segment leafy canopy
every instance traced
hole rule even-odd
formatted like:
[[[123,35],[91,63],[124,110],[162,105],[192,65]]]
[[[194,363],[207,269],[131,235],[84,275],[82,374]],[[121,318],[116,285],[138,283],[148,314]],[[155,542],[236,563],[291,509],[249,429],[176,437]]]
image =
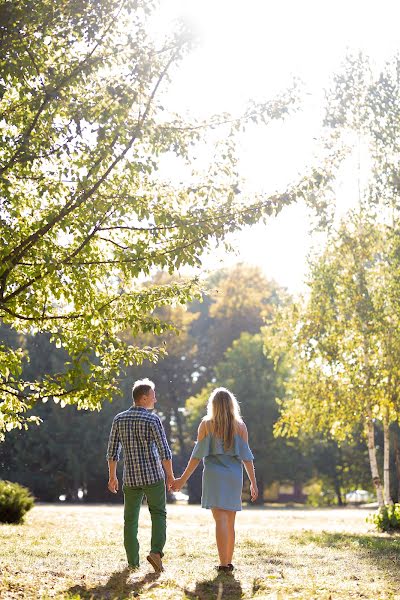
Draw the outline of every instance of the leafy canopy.
[[[35,417],[24,414],[38,402],[52,397],[63,404],[74,403],[80,408],[99,408],[102,401],[116,395],[121,366],[156,360],[163,350],[141,346],[122,338],[119,332],[131,330],[133,337],[146,332],[160,333],[170,327],[152,313],[159,306],[183,304],[198,295],[197,281],[142,286],[142,281],[156,269],[172,273],[184,265],[198,265],[211,241],[219,243],[228,232],[263,219],[312,190],[317,198],[319,187],[329,173],[310,178],[280,195],[245,197],[240,181],[235,153],[235,136],[248,122],[265,123],[285,116],[296,101],[296,87],[267,103],[250,105],[239,118],[226,114],[212,117],[209,123],[185,121],[163,106],[165,86],[192,43],[183,27],[161,40],[153,39],[149,25],[155,3],[139,0],[64,1],[24,0],[18,3],[7,1],[0,6],[0,127],[0,319],[19,333],[47,332],[56,346],[64,348],[70,359],[62,370],[36,379],[26,378],[24,366],[29,359],[28,352],[0,344],[0,432],[24,426]],[[159,175],[165,157],[174,157],[185,174],[180,182]],[[197,171],[191,168],[198,143],[208,148],[209,165]],[[209,128],[220,132],[218,145],[207,147]]]

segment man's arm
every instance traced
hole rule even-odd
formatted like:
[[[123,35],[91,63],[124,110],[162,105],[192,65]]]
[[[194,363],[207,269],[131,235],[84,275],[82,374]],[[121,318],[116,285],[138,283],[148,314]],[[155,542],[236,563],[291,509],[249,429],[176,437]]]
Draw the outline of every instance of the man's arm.
[[[166,475],[166,483],[168,491],[170,491],[172,487],[173,482],[175,481],[174,476],[173,470],[172,461],[171,459],[166,459],[162,460],[162,462]]]
[[[109,458],[108,463],[109,474],[108,487],[109,491],[113,493],[117,493],[119,486],[119,485],[116,472],[117,468],[117,461],[111,460]]]
[[[109,439],[107,451],[108,467],[109,472],[108,489],[113,493],[117,493],[119,486],[117,476],[117,463],[120,457],[121,445],[118,432],[118,422],[114,419],[111,429]]]
[[[174,478],[172,462],[172,454],[167,441],[164,429],[160,420],[157,418],[152,424],[152,429],[155,442],[157,446],[158,450],[162,463],[164,469],[166,474],[166,479],[167,489],[170,490],[174,481]]]

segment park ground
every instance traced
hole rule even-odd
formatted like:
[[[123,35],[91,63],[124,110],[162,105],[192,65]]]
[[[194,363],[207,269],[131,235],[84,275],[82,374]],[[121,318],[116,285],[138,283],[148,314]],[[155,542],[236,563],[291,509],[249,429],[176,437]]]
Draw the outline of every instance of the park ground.
[[[172,600],[236,600],[249,598],[275,600],[310,599],[327,600],[359,599],[368,600],[400,600],[400,537],[376,533],[366,519],[370,511],[363,509],[323,509],[270,507],[245,509],[237,516],[237,547],[234,558],[236,569],[233,575],[219,575],[213,568],[217,561],[211,512],[196,506],[172,505],[168,507],[168,540],[165,552],[165,573],[155,574],[145,559],[150,540],[150,522],[147,508],[143,506],[140,520],[141,566],[138,572],[129,572],[126,567],[122,538],[123,506],[95,505],[43,505],[35,507],[27,516],[24,525],[0,525],[0,599],[7,599],[124,599],[131,598]]]

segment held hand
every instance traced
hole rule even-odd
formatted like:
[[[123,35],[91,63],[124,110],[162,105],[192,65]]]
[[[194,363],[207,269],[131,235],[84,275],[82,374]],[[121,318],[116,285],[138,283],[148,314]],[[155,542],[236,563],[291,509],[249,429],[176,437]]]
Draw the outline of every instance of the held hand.
[[[172,488],[174,492],[180,491],[184,484],[184,482],[182,482],[182,478],[176,478],[173,484]]]
[[[117,477],[110,477],[108,483],[108,487],[109,491],[115,494],[116,494],[119,488],[119,485]]]
[[[171,491],[173,489],[174,481],[175,483],[175,478],[170,476],[167,476],[166,481],[166,485],[167,491]]]
[[[258,497],[258,488],[256,483],[252,484],[250,486],[251,501],[254,502]]]

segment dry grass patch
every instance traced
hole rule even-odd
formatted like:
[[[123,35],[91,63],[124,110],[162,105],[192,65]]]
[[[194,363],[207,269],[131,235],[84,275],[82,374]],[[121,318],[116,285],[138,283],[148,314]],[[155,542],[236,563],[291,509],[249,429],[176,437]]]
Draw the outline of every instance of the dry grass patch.
[[[220,575],[212,569],[217,562],[211,513],[197,507],[169,506],[168,533],[165,561],[166,571],[160,575],[154,574],[145,559],[150,539],[150,521],[147,509],[143,506],[140,523],[142,566],[137,572],[127,571],[122,540],[122,506],[76,506],[40,505],[31,511],[25,525],[0,525],[1,565],[0,597],[6,599],[27,598],[87,600],[140,598],[144,600],[156,599],[175,600],[236,600],[250,598],[276,600],[335,600],[352,599],[377,600],[400,600],[400,538],[375,533],[366,522],[367,511],[352,509],[329,509],[325,510],[272,508],[244,510],[237,518],[237,548],[234,559],[237,568],[233,575]]]

